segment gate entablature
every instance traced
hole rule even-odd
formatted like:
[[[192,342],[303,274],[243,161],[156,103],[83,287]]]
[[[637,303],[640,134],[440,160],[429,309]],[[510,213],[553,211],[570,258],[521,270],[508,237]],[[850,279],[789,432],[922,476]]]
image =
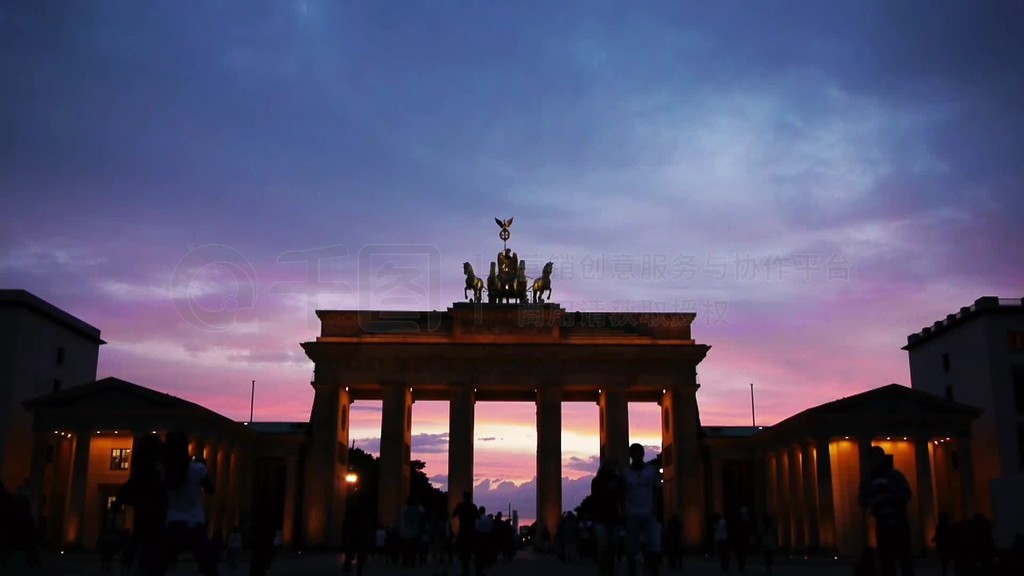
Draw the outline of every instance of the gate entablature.
[[[557,304],[523,305],[481,305],[470,303],[455,303],[445,311],[329,310],[318,310],[316,314],[322,326],[317,341],[342,341],[354,339],[383,341],[392,338],[425,343],[442,340],[458,340],[483,341],[487,335],[501,336],[499,342],[510,342],[524,337],[546,342],[571,344],[580,339],[602,338],[607,341],[617,338],[639,344],[692,343],[691,326],[696,314],[691,312],[568,312]]]

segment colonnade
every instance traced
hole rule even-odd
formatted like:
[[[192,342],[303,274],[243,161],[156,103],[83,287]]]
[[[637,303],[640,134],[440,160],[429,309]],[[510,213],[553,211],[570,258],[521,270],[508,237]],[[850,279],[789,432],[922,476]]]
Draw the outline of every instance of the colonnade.
[[[871,446],[880,446],[894,457],[894,466],[908,478],[913,493],[909,509],[914,547],[919,551],[930,545],[939,512],[946,513],[954,520],[972,517],[974,511],[973,496],[974,492],[973,469],[969,438],[936,438],[922,432],[916,436],[892,437],[824,436],[775,447],[763,454],[766,471],[769,509],[775,513],[779,529],[780,546],[785,549],[802,551],[817,550],[853,555],[874,542],[874,528],[868,511],[861,508],[858,501],[859,483],[866,473]],[[948,454],[956,451],[958,464],[950,465]]]
[[[344,478],[348,468],[349,416],[354,394],[337,371],[318,365],[313,384],[315,395],[311,417],[312,434],[308,454],[304,508],[306,542],[310,545],[339,545],[345,512],[346,491]],[[666,518],[678,513],[684,525],[684,543],[697,546],[703,531],[702,486],[697,434],[699,423],[695,393],[697,389],[695,370],[674,379],[661,391],[663,472]],[[378,521],[386,526],[397,527],[410,482],[412,408],[417,388],[405,382],[381,382],[374,387],[374,396],[382,401],[378,510]],[[561,404],[580,399],[579,387],[570,389],[562,379],[537,379],[535,388],[525,390],[537,407],[537,510],[538,528],[554,537],[562,511]],[[482,388],[470,381],[456,381],[446,387],[445,394],[449,404],[448,494],[449,514],[473,487],[475,405]],[[599,409],[600,451],[602,460],[610,458],[622,466],[628,464],[630,383],[624,381],[617,385],[591,390]],[[360,387],[360,399],[368,393]],[[521,391],[516,397],[525,400]]]
[[[128,479],[129,469],[113,469],[110,465],[110,449],[127,449],[133,452],[143,436],[160,431],[121,429],[115,431],[78,427],[69,430],[34,430],[31,487],[36,514],[47,519],[47,540],[73,546],[80,545],[93,546],[100,534],[104,490],[124,483]],[[202,455],[215,485],[215,492],[208,501],[207,518],[212,533],[220,532],[224,537],[240,520],[242,502],[249,484],[241,482],[245,473],[240,443],[212,436],[199,436],[193,438],[190,448],[192,456]],[[53,467],[51,473],[46,473],[47,466]],[[47,453],[51,454],[49,463]]]

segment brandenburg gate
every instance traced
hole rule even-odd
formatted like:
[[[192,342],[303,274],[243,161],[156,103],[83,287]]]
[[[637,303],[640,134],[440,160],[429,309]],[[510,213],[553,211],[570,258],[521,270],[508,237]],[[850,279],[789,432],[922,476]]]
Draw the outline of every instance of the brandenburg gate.
[[[382,400],[378,511],[380,524],[396,527],[409,490],[412,411],[415,401],[449,401],[449,515],[465,491],[473,491],[474,421],[477,405],[492,401],[519,401],[536,403],[538,534],[545,528],[554,537],[562,511],[561,403],[594,401],[599,407],[600,457],[626,465],[629,441],[628,402],[657,402],[661,408],[664,518],[678,514],[684,526],[684,545],[695,547],[701,542],[704,521],[703,472],[699,448],[696,368],[710,347],[695,342],[690,331],[695,313],[628,313],[568,312],[557,304],[544,302],[537,288],[550,290],[550,264],[533,285],[533,302],[526,297],[525,266],[506,248],[491,266],[485,302],[480,279],[465,265],[468,302],[457,302],[445,311],[318,310],[321,330],[315,341],[301,345],[315,366],[303,519],[307,544],[339,545],[345,508],[351,404],[363,400]],[[499,223],[505,241],[512,220]]]

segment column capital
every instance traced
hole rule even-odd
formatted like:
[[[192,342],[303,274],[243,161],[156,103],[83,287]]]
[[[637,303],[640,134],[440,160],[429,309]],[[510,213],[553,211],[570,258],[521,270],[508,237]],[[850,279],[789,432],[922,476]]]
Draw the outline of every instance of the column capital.
[[[808,441],[819,447],[823,445],[827,447],[829,446],[834,435],[817,435]]]

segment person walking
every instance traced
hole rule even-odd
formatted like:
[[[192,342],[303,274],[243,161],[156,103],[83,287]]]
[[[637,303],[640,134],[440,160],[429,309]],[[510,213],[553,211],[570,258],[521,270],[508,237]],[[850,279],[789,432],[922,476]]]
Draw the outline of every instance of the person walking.
[[[425,514],[425,510],[411,494],[401,512],[400,538],[402,553],[402,566],[406,571],[410,571],[416,567],[419,554],[420,540]]]
[[[163,442],[157,434],[150,434],[140,438],[133,448],[128,481],[119,488],[115,501],[115,507],[129,506],[133,508],[133,532],[126,548],[121,554],[129,557],[130,573],[137,576],[149,576],[159,570],[161,546],[168,505],[162,460]]]
[[[630,576],[636,576],[636,564],[642,548],[645,570],[652,575],[656,575],[660,564],[661,544],[660,528],[655,513],[656,491],[659,485],[657,474],[653,467],[644,462],[644,449],[642,445],[635,443],[629,447],[630,464],[624,473],[625,495],[626,549],[628,567]]]
[[[158,573],[162,574],[181,552],[187,550],[192,553],[203,576],[218,576],[218,568],[214,550],[208,536],[202,493],[213,494],[215,486],[208,474],[207,467],[200,457],[189,458],[189,439],[183,432],[168,433],[164,443],[163,462],[167,500],[167,510],[166,521],[160,546],[160,562]]]
[[[770,576],[773,572],[773,564],[774,558],[778,550],[778,528],[773,518],[768,514],[764,514],[762,521],[762,526],[758,536],[759,548],[763,556],[767,574]]]
[[[601,465],[591,484],[591,497],[593,501],[593,528],[595,540],[599,576],[613,576],[616,557],[615,543],[621,522],[625,495],[625,485],[617,464],[613,459],[607,459]]]
[[[901,576],[915,576],[912,554],[910,525],[907,507],[911,499],[911,489],[905,476],[893,467],[891,456],[887,455],[881,447],[874,446],[870,449],[868,474],[860,482],[858,499],[861,507],[869,509],[875,520],[877,540],[877,553],[881,576],[896,576],[898,565]]]
[[[461,503],[456,506],[452,513],[452,517],[458,521],[458,532],[455,543],[455,547],[462,567],[462,576],[470,576],[470,563],[475,543],[475,531],[476,523],[479,512],[472,500],[472,493],[467,490]]]
[[[730,563],[729,534],[728,526],[726,518],[720,514],[716,512],[713,518],[714,541],[716,550],[719,557],[720,567],[723,573],[729,571]]]

